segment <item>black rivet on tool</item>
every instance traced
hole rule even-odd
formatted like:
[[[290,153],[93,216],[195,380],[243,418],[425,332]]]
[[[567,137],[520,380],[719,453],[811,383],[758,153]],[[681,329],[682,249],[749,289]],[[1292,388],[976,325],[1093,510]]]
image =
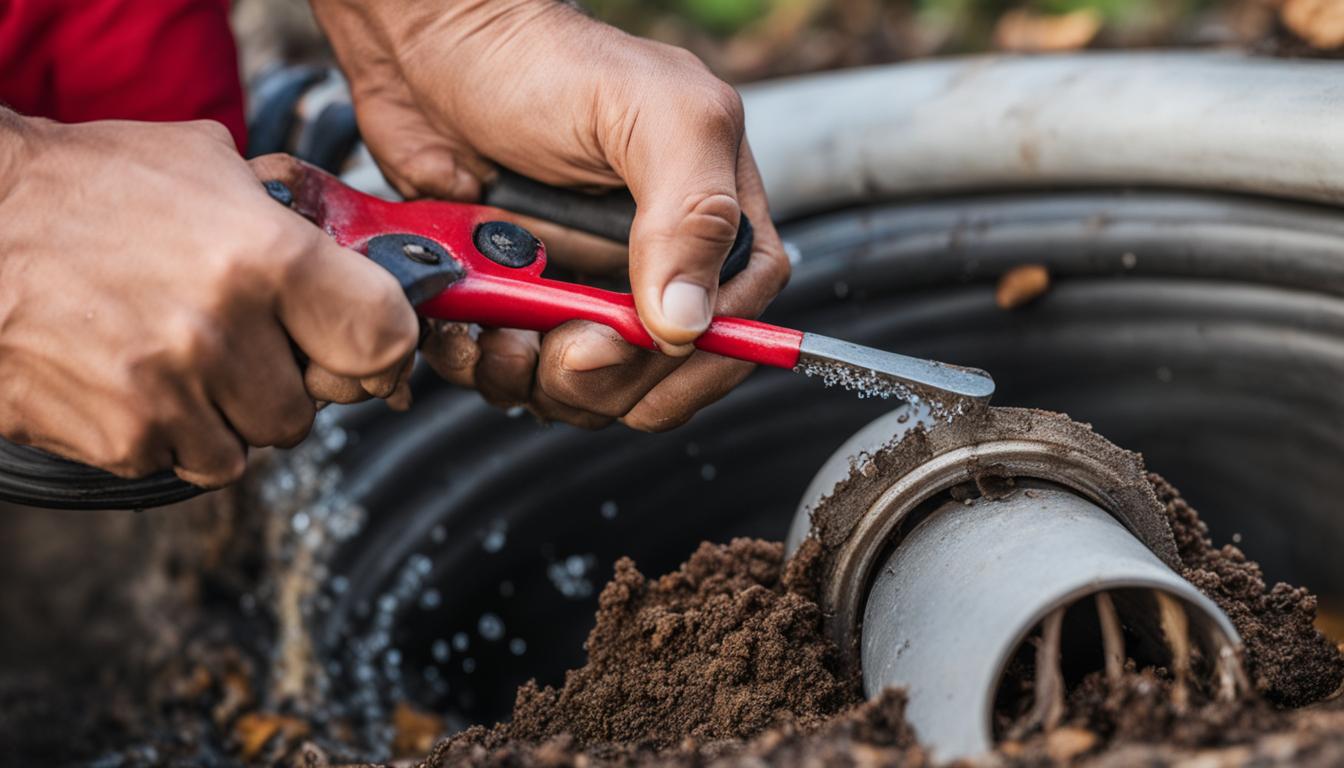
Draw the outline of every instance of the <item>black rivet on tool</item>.
[[[277,202],[287,207],[291,207],[294,202],[294,197],[293,193],[285,183],[277,180],[264,181],[264,187],[268,194]]]
[[[527,230],[517,225],[503,221],[491,221],[479,225],[474,234],[474,241],[477,248],[481,253],[497,263],[510,268],[520,268],[528,266],[536,260],[539,250],[539,241]]]
[[[435,252],[418,243],[408,242],[402,246],[403,254],[408,258],[421,264],[432,265],[440,264],[441,260],[440,256]]]

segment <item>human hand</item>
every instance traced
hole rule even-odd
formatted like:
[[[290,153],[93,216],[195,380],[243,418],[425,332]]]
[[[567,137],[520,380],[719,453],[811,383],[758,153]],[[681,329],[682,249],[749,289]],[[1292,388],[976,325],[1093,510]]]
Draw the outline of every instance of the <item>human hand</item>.
[[[715,314],[756,317],[787,282],[789,264],[770,219],[761,180],[743,135],[742,105],[738,95],[686,51],[624,34],[556,0],[421,2],[313,0],[313,6],[350,82],[361,133],[388,179],[404,195],[474,200],[496,163],[550,184],[592,188],[629,187],[638,204],[628,255],[606,243],[522,221],[547,243],[552,262],[585,273],[618,273],[627,266],[639,316],[665,355],[637,349],[603,326],[576,320],[546,334],[490,328],[474,338],[459,326],[440,326],[424,348],[429,363],[449,380],[479,389],[489,401],[504,405],[525,404],[541,418],[597,427],[617,418],[638,429],[661,430],[681,424],[702,407],[723,396],[750,372],[750,365],[693,351],[692,344]],[[751,265],[720,288],[716,280],[744,210],[756,227]]]
[[[321,388],[363,378],[378,395],[392,388],[417,341],[417,320],[393,277],[360,255],[340,247],[315,227],[270,199],[222,126],[212,123],[156,124],[113,122],[66,125],[0,113],[0,183],[0,435],[132,478],[171,467],[187,482],[211,488],[235,480],[244,469],[246,446],[292,446],[309,432],[317,399],[332,399]],[[314,363],[315,392],[307,391],[291,343]]]

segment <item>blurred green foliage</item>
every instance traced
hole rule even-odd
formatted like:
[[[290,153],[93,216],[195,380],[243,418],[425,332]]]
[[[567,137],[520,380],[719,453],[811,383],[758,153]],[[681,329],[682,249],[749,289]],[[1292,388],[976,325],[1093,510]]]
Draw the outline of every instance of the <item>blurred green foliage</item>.
[[[1047,13],[1063,13],[1092,8],[1107,22],[1120,24],[1145,23],[1153,19],[1188,15],[1216,4],[1220,0],[878,0],[879,5],[910,8],[920,14],[972,24],[989,24],[1006,10],[1024,8]],[[730,35],[784,6],[797,5],[801,0],[590,0],[585,4],[598,16],[628,29],[645,30],[660,17],[673,15],[713,35]]]

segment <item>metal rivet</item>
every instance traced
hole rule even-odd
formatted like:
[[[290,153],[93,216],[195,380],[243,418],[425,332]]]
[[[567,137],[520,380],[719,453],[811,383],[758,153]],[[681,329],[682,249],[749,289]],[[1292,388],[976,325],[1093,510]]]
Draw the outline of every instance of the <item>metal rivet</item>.
[[[408,258],[419,263],[429,265],[435,265],[439,264],[441,260],[438,254],[417,243],[405,243],[402,247],[403,254]]]

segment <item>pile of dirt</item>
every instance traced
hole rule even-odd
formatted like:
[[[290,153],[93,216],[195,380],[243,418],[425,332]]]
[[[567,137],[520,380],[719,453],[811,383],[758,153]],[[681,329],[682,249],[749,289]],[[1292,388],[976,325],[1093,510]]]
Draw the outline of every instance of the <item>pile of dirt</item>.
[[[550,751],[578,748],[608,759],[656,753],[680,746],[706,756],[776,725],[802,734],[858,700],[858,684],[840,675],[837,651],[823,634],[822,613],[816,601],[815,566],[818,548],[814,543],[786,564],[782,544],[740,538],[726,545],[703,544],[679,570],[649,581],[628,558],[617,562],[614,579],[602,591],[595,626],[587,639],[588,664],[568,673],[560,689],[528,683],[519,690],[512,721],[489,729],[475,727],[439,746],[428,765],[460,764],[466,760],[492,762],[491,753],[515,751],[517,743],[543,745]]]
[[[856,683],[840,673],[837,650],[826,640],[816,596],[820,545],[811,540],[793,561],[785,562],[780,544],[740,539],[722,547],[705,543],[677,572],[648,581],[625,559],[603,592],[596,624],[588,640],[589,664],[568,674],[561,689],[525,685],[519,692],[512,722],[489,728],[475,727],[440,744],[420,767],[604,764],[715,765],[929,765],[930,759],[903,718],[904,696],[891,690],[871,702],[859,703]],[[1344,722],[1344,709],[1286,710],[1324,700],[1344,681],[1344,656],[1314,629],[1315,598],[1302,589],[1265,583],[1259,567],[1234,546],[1213,547],[1207,527],[1167,482],[1154,474],[1149,477],[1172,525],[1185,576],[1226,610],[1246,643],[1246,666],[1255,690],[1234,702],[1220,702],[1197,688],[1187,702],[1176,703],[1167,669],[1129,665],[1118,681],[1096,672],[1070,691],[1061,727],[1005,743],[981,761],[999,765],[1122,764],[1137,754],[1157,766],[1216,752],[1233,765],[1259,758],[1271,765],[1287,754],[1296,762],[1342,754],[1344,741],[1331,726]]]
[[[1156,474],[1148,476],[1159,499],[1164,504],[1183,566],[1182,576],[1213,600],[1228,614],[1245,643],[1247,667],[1256,690],[1273,704],[1296,707],[1318,701],[1336,692],[1344,680],[1344,658],[1337,647],[1316,630],[1317,599],[1304,588],[1281,583],[1267,586],[1261,568],[1234,545],[1214,548],[1207,526],[1169,483]]]

